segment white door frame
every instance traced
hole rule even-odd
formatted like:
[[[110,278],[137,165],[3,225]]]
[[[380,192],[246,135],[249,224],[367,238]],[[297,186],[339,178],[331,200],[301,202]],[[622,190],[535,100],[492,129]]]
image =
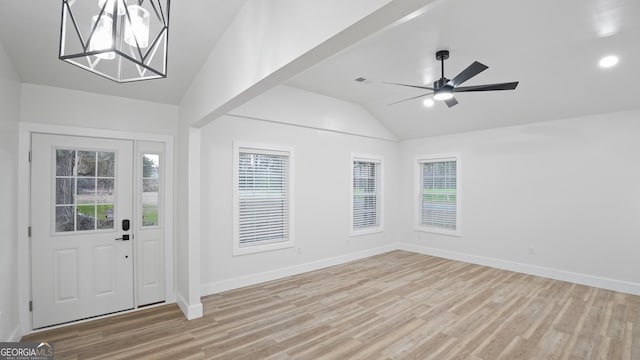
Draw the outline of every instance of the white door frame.
[[[31,274],[30,239],[28,235],[28,228],[30,224],[30,170],[29,155],[31,147],[31,133],[37,133],[118,139],[125,140],[162,142],[165,146],[165,159],[166,169],[164,181],[165,185],[165,199],[163,208],[165,223],[165,283],[166,303],[176,303],[175,287],[174,234],[174,186],[175,182],[174,159],[174,136],[111,130],[52,125],[36,123],[21,122],[19,126],[18,180],[18,256],[19,312],[20,326],[22,334],[28,334],[33,332],[29,302],[31,298]]]

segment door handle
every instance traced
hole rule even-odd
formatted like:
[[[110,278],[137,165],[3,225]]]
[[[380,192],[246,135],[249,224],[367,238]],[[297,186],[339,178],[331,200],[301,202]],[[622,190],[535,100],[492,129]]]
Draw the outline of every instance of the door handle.
[[[129,234],[125,234],[120,238],[116,238],[115,240],[129,241],[130,240],[130,236]]]

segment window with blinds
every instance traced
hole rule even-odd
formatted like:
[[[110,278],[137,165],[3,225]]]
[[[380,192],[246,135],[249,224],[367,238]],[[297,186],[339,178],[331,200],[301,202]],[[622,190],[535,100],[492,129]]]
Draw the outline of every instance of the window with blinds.
[[[459,197],[458,178],[459,160],[458,156],[442,158],[426,158],[418,160],[419,172],[418,219],[418,227],[424,230],[450,234],[455,235],[459,234]]]
[[[235,216],[236,238],[234,249],[239,253],[252,252],[292,246],[290,215],[290,152],[270,149],[258,149],[237,147],[236,152],[236,212]]]
[[[364,155],[355,156],[352,154],[352,188],[351,235],[358,235],[382,231],[382,195],[381,176],[382,158]]]

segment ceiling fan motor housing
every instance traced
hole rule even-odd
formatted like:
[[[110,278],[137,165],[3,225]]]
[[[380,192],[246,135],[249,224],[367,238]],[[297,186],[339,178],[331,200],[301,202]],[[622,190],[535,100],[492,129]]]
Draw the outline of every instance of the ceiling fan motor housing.
[[[445,88],[450,88],[452,89],[453,87],[449,85],[450,86],[445,85],[449,82],[449,79],[443,77],[433,83],[433,86],[435,91]]]

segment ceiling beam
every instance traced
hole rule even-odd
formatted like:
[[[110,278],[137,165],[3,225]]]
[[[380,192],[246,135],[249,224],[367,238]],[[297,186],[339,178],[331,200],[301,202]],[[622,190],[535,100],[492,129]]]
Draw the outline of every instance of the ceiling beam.
[[[438,0],[355,0],[346,2],[342,0],[309,1],[291,0],[249,0],[215,47],[180,103],[180,116],[182,122],[194,127],[201,127],[270,89],[376,32],[405,21]]]

